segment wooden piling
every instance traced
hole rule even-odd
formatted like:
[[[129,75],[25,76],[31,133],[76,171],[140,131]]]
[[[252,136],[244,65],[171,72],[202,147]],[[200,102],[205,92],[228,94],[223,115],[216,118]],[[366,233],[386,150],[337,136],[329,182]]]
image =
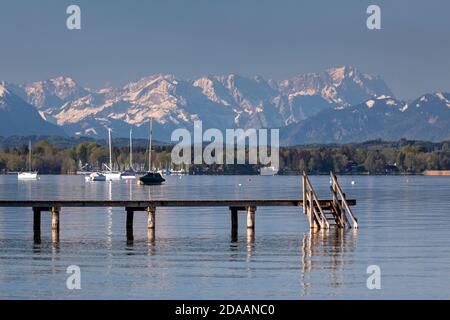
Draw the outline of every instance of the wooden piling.
[[[235,207],[230,207],[231,215],[231,242],[237,242],[238,238],[238,212],[239,208]]]
[[[56,229],[52,229],[52,243],[59,243],[60,238],[59,231]]]
[[[155,218],[156,208],[154,207],[148,207],[146,211],[147,211],[148,216],[147,223],[147,228],[150,229],[155,229],[155,223],[156,225]]]
[[[255,217],[256,207],[250,206],[247,209],[247,228],[250,229],[254,229],[255,227]]]
[[[33,232],[34,242],[37,244],[41,243],[41,210],[38,208],[34,208],[33,206]]]
[[[38,208],[33,208],[33,228],[34,232],[40,232],[41,228],[41,210]]]
[[[231,226],[232,230],[237,230],[238,228],[238,209],[234,207],[232,207],[230,208],[231,212]]]
[[[151,228],[147,229],[147,239],[148,243],[154,243],[155,241],[155,229],[149,229]]]
[[[54,230],[58,232],[59,234],[60,224],[60,219],[59,215],[60,213],[60,209],[57,207],[53,207],[51,208],[52,218],[52,230]]]

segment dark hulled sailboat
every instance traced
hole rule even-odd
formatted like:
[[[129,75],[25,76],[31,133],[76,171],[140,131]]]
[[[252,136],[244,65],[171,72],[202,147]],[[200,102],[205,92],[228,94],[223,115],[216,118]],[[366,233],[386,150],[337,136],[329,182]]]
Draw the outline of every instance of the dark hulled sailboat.
[[[146,185],[159,185],[166,181],[165,180],[159,172],[152,171],[152,117],[150,120],[150,131],[149,150],[149,154],[148,163],[149,171],[143,176],[139,179],[140,183]]]

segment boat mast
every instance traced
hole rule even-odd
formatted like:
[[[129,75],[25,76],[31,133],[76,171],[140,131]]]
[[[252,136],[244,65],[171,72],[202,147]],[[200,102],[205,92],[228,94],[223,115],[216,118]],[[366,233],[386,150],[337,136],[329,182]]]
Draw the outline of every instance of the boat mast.
[[[112,150],[111,133],[111,128],[108,128],[109,144],[109,167],[111,173],[112,171]]]
[[[133,170],[132,163],[132,129],[130,129],[130,163],[129,161],[130,170]]]
[[[150,130],[149,151],[149,172],[153,171],[152,170],[152,118],[150,118]]]
[[[28,160],[29,172],[33,171],[32,170],[32,161],[31,140],[29,140],[29,155]]]

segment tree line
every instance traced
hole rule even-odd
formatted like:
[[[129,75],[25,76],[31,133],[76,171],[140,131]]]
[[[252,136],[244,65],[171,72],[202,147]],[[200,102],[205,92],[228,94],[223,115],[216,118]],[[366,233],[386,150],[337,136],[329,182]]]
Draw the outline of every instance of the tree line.
[[[324,145],[318,144],[287,147],[281,147],[279,151],[280,157],[280,174],[297,174],[303,171],[313,174],[327,174],[330,170],[340,174],[361,174],[365,173],[376,174],[420,173],[426,170],[450,170],[450,141],[437,143],[418,141],[402,140],[394,142],[387,142],[378,140],[361,143],[357,143],[338,145]],[[40,140],[32,147],[32,168],[43,174],[72,174],[83,168],[91,170],[105,170],[104,164],[109,164],[109,151],[107,147],[95,141],[89,141],[81,142],[74,146],[67,147],[57,146],[45,140]],[[27,158],[29,150],[26,144],[14,147],[10,146],[0,148],[0,172],[4,173],[28,170]],[[259,165],[208,165],[203,164],[186,167],[193,174],[258,174]],[[171,145],[156,145],[152,154],[154,168],[174,168],[171,164]],[[124,170],[129,168],[130,159],[128,146],[113,147],[113,165],[116,170]],[[148,149],[142,146],[137,146],[133,151],[133,169],[138,170],[145,170],[148,156]]]

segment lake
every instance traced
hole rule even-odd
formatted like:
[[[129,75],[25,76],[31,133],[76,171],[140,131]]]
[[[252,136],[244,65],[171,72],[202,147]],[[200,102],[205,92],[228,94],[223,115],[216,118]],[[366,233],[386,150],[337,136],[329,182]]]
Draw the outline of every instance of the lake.
[[[256,215],[256,228],[253,236],[247,235],[245,213],[239,214],[239,232],[237,240],[231,238],[230,213],[227,208],[158,208],[156,214],[156,233],[154,241],[148,241],[145,212],[136,212],[134,222],[134,243],[126,242],[125,209],[93,208],[89,209],[61,208],[60,242],[52,243],[50,213],[42,213],[42,242],[36,245],[33,240],[31,208],[0,208],[0,299],[351,299],[450,299],[450,177],[398,176],[340,176],[339,180],[348,198],[357,198],[357,207],[352,207],[361,227],[357,230],[331,230],[312,233],[301,207],[258,208]],[[168,177],[163,186],[139,186],[127,181],[86,183],[83,176],[41,176],[40,181],[18,181],[16,176],[0,176],[0,199],[111,199],[115,200],[144,199],[190,199],[301,198],[301,179],[297,176],[198,176]],[[70,290],[66,288],[67,266],[78,265],[81,271],[81,290]],[[381,289],[368,290],[366,283],[368,278],[367,267],[377,265],[381,272]],[[329,176],[312,176],[311,180],[321,198],[329,198]]]

